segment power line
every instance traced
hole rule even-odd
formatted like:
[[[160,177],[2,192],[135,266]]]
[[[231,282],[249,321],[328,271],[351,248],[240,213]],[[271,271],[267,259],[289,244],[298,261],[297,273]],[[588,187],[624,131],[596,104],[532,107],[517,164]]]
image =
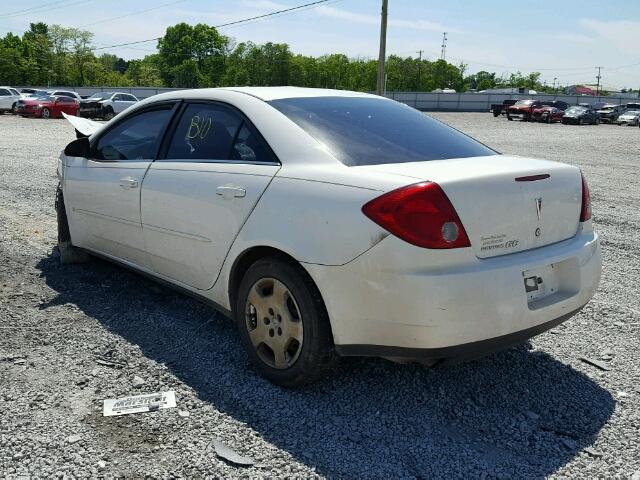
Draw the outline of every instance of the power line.
[[[30,15],[34,15],[43,13],[80,4],[89,2],[94,0],[76,0],[69,3],[65,3],[64,1],[52,2],[47,4],[43,4],[38,7],[33,7],[30,9],[26,9],[21,13],[8,14],[4,14],[0,15],[0,18],[12,18],[21,16],[29,14]],[[56,6],[51,7],[52,3]],[[43,8],[47,6],[50,8]]]
[[[213,26],[216,28],[228,27],[229,26],[269,17],[284,13],[302,9],[308,7],[314,6],[329,2],[331,0],[320,0],[273,12],[248,18]],[[163,37],[155,37],[155,38],[131,42],[128,42],[96,48],[93,50],[101,50],[109,48],[123,47],[160,40]]]
[[[99,24],[132,16],[137,15],[159,9],[169,6],[184,2],[185,0],[174,0],[174,1],[163,4],[153,7],[136,11],[130,13],[117,16],[100,20],[90,23],[78,26],[77,28],[83,28]]]
[[[51,5],[55,5],[60,3],[60,1],[59,0],[57,1],[47,2],[43,4],[37,6],[31,7],[24,9],[6,13],[0,15],[0,18],[19,16],[23,14],[28,13],[33,10],[37,10],[37,9],[46,7]]]

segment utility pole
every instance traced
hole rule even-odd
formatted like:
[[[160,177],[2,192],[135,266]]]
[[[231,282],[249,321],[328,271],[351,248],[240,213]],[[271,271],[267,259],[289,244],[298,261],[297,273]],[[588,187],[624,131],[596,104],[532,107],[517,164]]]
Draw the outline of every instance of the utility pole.
[[[388,7],[388,0],[382,0],[381,20],[380,39],[377,84],[377,94],[381,96],[384,95],[385,87],[385,70],[386,48],[387,17]]]
[[[553,87],[554,93],[558,93],[556,91],[556,87],[555,87],[556,85],[557,77],[554,77],[553,82]]]
[[[446,50],[447,36],[447,32],[443,32],[443,36],[441,48],[441,58],[442,60],[446,60]]]
[[[421,71],[421,66],[422,56],[423,50],[419,50],[417,53],[419,54],[417,70],[417,81],[416,90],[420,88],[420,81],[421,75],[420,77]]]
[[[598,75],[596,76],[597,80],[597,89],[596,96],[599,96],[600,89],[601,71],[602,67],[598,66],[595,66],[597,67],[593,67],[598,69]]]

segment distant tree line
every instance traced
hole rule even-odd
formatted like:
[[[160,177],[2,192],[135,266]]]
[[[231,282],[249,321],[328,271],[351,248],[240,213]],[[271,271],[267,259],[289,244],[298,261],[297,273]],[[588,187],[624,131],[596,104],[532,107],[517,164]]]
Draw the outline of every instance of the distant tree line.
[[[157,53],[148,54],[141,59],[127,61],[108,53],[97,55],[92,32],[42,23],[32,23],[29,30],[20,37],[10,32],[0,39],[0,84],[16,85],[97,86],[204,87],[251,85],[255,86],[288,85],[370,91],[376,90],[377,61],[363,58],[350,58],[343,54],[332,54],[315,57],[293,53],[287,44],[240,42],[221,34],[216,28],[203,24],[191,25],[180,23],[167,28],[165,34],[157,43]],[[535,72],[527,75],[517,73],[505,78],[485,71],[465,76],[466,64],[455,65],[442,60],[429,60],[391,55],[387,61],[386,71],[387,75],[386,88],[390,91],[431,91],[442,87],[461,91],[503,87],[523,87],[544,91],[550,89],[540,84],[540,73]]]

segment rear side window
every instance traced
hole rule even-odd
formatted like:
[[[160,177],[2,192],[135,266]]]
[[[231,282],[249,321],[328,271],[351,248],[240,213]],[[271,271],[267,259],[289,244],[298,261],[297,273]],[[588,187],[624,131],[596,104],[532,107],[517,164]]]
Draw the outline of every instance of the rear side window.
[[[12,94],[6,89],[0,89],[0,96],[9,96]]]
[[[94,159],[112,161],[125,160],[151,160],[155,158],[161,135],[172,114],[172,105],[166,107],[140,113],[119,123],[99,138],[94,151]]]
[[[382,98],[360,97],[313,97],[274,100],[269,103],[329,149],[336,159],[348,166],[370,165],[411,162],[494,155],[495,151],[452,128],[408,106]]]

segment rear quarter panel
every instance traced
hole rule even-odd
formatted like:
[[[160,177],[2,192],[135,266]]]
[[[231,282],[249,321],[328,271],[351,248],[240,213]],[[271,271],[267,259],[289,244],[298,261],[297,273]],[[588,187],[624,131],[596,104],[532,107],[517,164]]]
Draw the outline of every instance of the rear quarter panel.
[[[236,259],[244,252],[253,247],[264,246],[275,248],[291,256],[303,264],[344,265],[371,248],[389,234],[365,216],[360,209],[365,203],[381,194],[379,190],[322,182],[276,176],[269,186],[238,235],[226,259],[220,276],[213,289],[215,301],[229,308],[228,283],[231,269]]]

